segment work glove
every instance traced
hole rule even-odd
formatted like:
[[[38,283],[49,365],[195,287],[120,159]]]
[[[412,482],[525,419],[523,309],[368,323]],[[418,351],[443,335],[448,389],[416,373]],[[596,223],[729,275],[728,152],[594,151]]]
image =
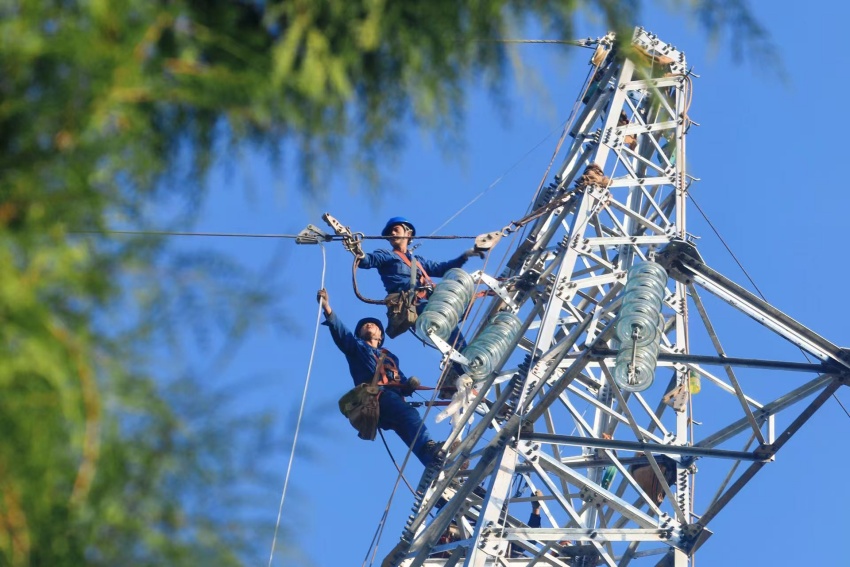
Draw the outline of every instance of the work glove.
[[[467,259],[477,255],[481,259],[485,259],[485,252],[482,250],[474,247],[464,251],[464,255]]]
[[[400,391],[401,391],[402,396],[407,397],[412,395],[421,384],[420,380],[416,376],[411,376],[401,387]]]

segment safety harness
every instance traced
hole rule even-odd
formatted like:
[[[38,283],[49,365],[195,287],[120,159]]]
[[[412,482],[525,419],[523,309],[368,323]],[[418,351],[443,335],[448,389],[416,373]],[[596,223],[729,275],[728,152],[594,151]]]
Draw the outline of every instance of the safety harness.
[[[435,286],[417,258],[413,257],[413,263],[407,255],[397,250],[393,250],[400,260],[410,268],[410,284],[408,289],[388,294],[384,300],[387,310],[387,322],[386,333],[391,339],[406,331],[414,325],[418,316],[417,309],[419,302],[426,300]]]
[[[383,348],[378,351],[382,354],[380,356],[376,353],[372,353],[376,361],[376,379],[379,375],[381,379],[375,382],[375,383],[380,386],[386,385],[395,382],[399,382],[399,370],[394,360],[389,355],[389,351]],[[387,374],[388,369],[393,374],[393,378],[391,380]]]
[[[408,267],[411,271],[411,289],[419,288],[416,294],[419,299],[426,299],[428,295],[428,289],[433,289],[434,285],[427,273],[422,266],[418,259],[415,260],[415,265],[411,261],[409,257],[398,250],[393,251]]]

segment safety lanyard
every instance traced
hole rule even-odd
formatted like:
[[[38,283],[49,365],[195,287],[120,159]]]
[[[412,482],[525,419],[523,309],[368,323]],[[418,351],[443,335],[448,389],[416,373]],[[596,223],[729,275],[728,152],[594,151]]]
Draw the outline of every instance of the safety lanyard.
[[[413,275],[418,268],[419,275],[418,279],[421,286],[433,286],[433,283],[419,261],[414,256],[416,267],[413,266],[409,258],[398,250],[393,250],[410,269],[411,269],[412,279],[416,276]]]

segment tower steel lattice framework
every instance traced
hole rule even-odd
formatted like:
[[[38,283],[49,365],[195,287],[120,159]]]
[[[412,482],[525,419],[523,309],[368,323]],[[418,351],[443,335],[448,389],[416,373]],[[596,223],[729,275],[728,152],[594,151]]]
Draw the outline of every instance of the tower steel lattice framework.
[[[612,34],[598,40],[587,80],[553,182],[534,196],[528,214],[502,232],[519,236],[503,271],[496,279],[481,272],[472,274],[491,295],[483,321],[503,309],[518,315],[523,329],[491,374],[475,384],[474,396],[445,445],[450,453],[423,473],[412,512],[396,546],[383,565],[425,565],[688,566],[695,551],[710,537],[709,523],[848,377],[849,354],[708,266],[687,233],[686,201],[691,179],[685,172],[691,78],[684,54],[641,28],[635,31],[630,50],[617,47]],[[653,384],[643,391],[629,391],[612,380],[619,345],[615,327],[630,266],[650,261],[663,265],[668,276],[661,312],[663,327]],[[708,314],[712,303],[749,316],[762,329],[792,343],[813,357],[810,363],[727,357],[715,324]],[[748,394],[742,372],[760,371],[773,388]],[[700,487],[704,498],[696,510],[692,485],[700,467],[713,472]],[[528,526],[531,500],[541,504],[541,528]],[[712,406],[695,426],[694,407],[703,399]],[[787,371],[798,373],[778,386],[773,374]],[[705,348],[698,352],[690,347],[697,328]],[[458,360],[458,354],[442,343],[445,354]]]

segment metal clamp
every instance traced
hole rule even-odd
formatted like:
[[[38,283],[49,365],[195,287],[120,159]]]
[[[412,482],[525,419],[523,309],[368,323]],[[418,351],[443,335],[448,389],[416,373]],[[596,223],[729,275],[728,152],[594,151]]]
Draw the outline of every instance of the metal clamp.
[[[318,244],[322,241],[328,242],[332,240],[332,236],[324,232],[317,227],[309,223],[305,229],[304,229],[297,235],[295,240],[296,244]]]
[[[364,255],[361,246],[362,233],[353,233],[349,227],[344,226],[336,219],[328,213],[324,213],[322,217],[325,222],[333,229],[336,235],[342,236],[345,249],[351,252],[356,257],[361,259]]]

